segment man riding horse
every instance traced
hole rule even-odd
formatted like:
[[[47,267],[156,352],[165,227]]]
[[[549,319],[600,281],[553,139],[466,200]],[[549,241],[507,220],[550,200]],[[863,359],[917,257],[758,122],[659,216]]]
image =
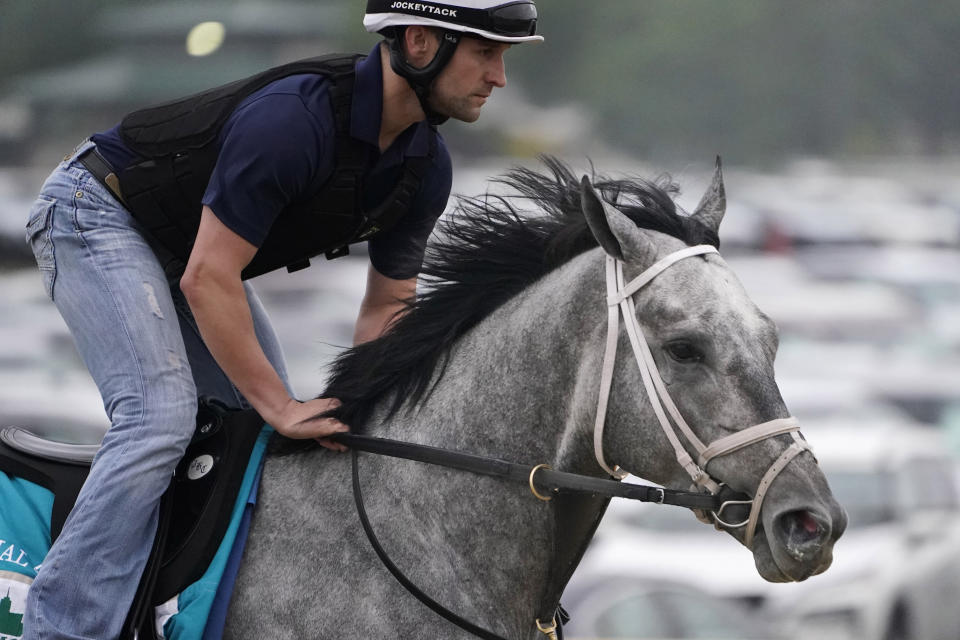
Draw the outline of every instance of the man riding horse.
[[[380,336],[414,293],[426,240],[447,202],[451,185],[451,159],[436,126],[448,118],[474,122],[494,88],[505,86],[503,54],[514,43],[542,40],[536,33],[537,12],[533,1],[461,0],[457,2],[368,0],[364,27],[385,37],[367,56],[331,56],[295,62],[182,100],[129,114],[120,124],[80,144],[49,177],[31,211],[26,231],[47,290],[73,333],[78,350],[99,387],[111,423],[77,503],[30,589],[23,638],[115,638],[119,633],[151,547],[161,496],[194,431],[198,394],[215,398],[230,406],[252,407],[283,436],[318,439],[330,449],[344,448],[323,438],[348,428],[337,420],[315,417],[336,405],[336,399],[297,400],[292,395],[279,343],[247,278],[282,267],[297,269],[322,252],[329,258],[345,254],[350,243],[369,240],[370,269],[353,340],[358,343]]]

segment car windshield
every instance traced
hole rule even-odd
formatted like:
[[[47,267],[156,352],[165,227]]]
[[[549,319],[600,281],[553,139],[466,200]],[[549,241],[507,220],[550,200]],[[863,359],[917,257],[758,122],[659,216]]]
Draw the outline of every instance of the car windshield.
[[[839,471],[827,472],[828,481],[836,499],[846,511],[849,519],[849,526],[853,528],[880,524],[892,521],[895,516],[895,504],[894,483],[890,473],[879,471],[866,471],[845,470]]]
[[[626,638],[643,639],[664,638],[674,635],[670,618],[665,617],[658,604],[647,594],[638,594],[623,598],[598,614],[595,622],[597,634],[604,638]]]
[[[668,592],[660,594],[664,608],[672,612],[682,628],[683,638],[698,639],[723,639],[752,640],[773,637],[770,632],[762,628],[756,620],[745,611],[735,608],[729,603],[713,599],[692,597],[692,593]]]
[[[668,638],[689,639],[725,639],[750,640],[771,637],[770,633],[750,616],[726,603],[695,592],[666,590],[646,592],[639,591],[622,597],[600,612],[595,621],[595,635],[604,638],[619,638],[637,640]]]

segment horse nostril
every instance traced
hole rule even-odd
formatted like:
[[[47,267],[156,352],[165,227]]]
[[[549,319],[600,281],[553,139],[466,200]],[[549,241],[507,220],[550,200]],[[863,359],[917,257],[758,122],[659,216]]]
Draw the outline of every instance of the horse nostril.
[[[809,554],[820,549],[827,534],[826,527],[807,510],[797,510],[785,513],[780,518],[778,531],[782,537],[782,541],[786,549],[796,560],[801,561]]]
[[[816,534],[819,530],[819,526],[815,519],[806,511],[801,511],[798,516],[799,523],[805,532],[812,534]]]

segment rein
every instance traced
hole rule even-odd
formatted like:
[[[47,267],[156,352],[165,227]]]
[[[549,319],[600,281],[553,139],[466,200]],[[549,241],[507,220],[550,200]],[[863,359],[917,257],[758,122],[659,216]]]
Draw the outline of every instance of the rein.
[[[652,503],[680,506],[692,509],[718,509],[721,503],[720,497],[700,492],[674,490],[647,485],[622,483],[618,481],[553,470],[548,466],[541,464],[533,466],[465,453],[426,445],[349,433],[338,433],[329,438],[356,450],[448,467],[528,485],[534,496],[541,500],[549,500],[551,496],[565,492],[584,493],[602,497],[617,497]]]
[[[484,640],[506,640],[501,637],[459,616],[431,598],[415,585],[390,558],[380,543],[368,519],[359,482],[358,451],[422,462],[493,477],[528,486],[533,496],[542,501],[550,501],[554,495],[572,494],[623,498],[653,503],[680,506],[696,510],[719,510],[720,497],[705,493],[674,490],[646,485],[633,484],[553,470],[545,463],[532,466],[430,446],[383,438],[346,433],[338,433],[329,438],[352,449],[352,483],[355,502],[360,521],[371,545],[383,564],[406,589],[426,606],[450,622]],[[556,640],[559,627],[554,619],[547,625],[537,618],[537,629],[552,640]]]

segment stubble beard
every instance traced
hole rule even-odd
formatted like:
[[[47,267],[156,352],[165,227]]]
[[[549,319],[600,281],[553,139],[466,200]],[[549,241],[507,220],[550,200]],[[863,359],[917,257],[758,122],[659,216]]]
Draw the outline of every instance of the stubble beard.
[[[432,109],[440,114],[463,122],[470,123],[474,122],[480,118],[481,107],[472,103],[473,96],[461,97],[444,97],[432,92],[429,98],[429,103]]]

